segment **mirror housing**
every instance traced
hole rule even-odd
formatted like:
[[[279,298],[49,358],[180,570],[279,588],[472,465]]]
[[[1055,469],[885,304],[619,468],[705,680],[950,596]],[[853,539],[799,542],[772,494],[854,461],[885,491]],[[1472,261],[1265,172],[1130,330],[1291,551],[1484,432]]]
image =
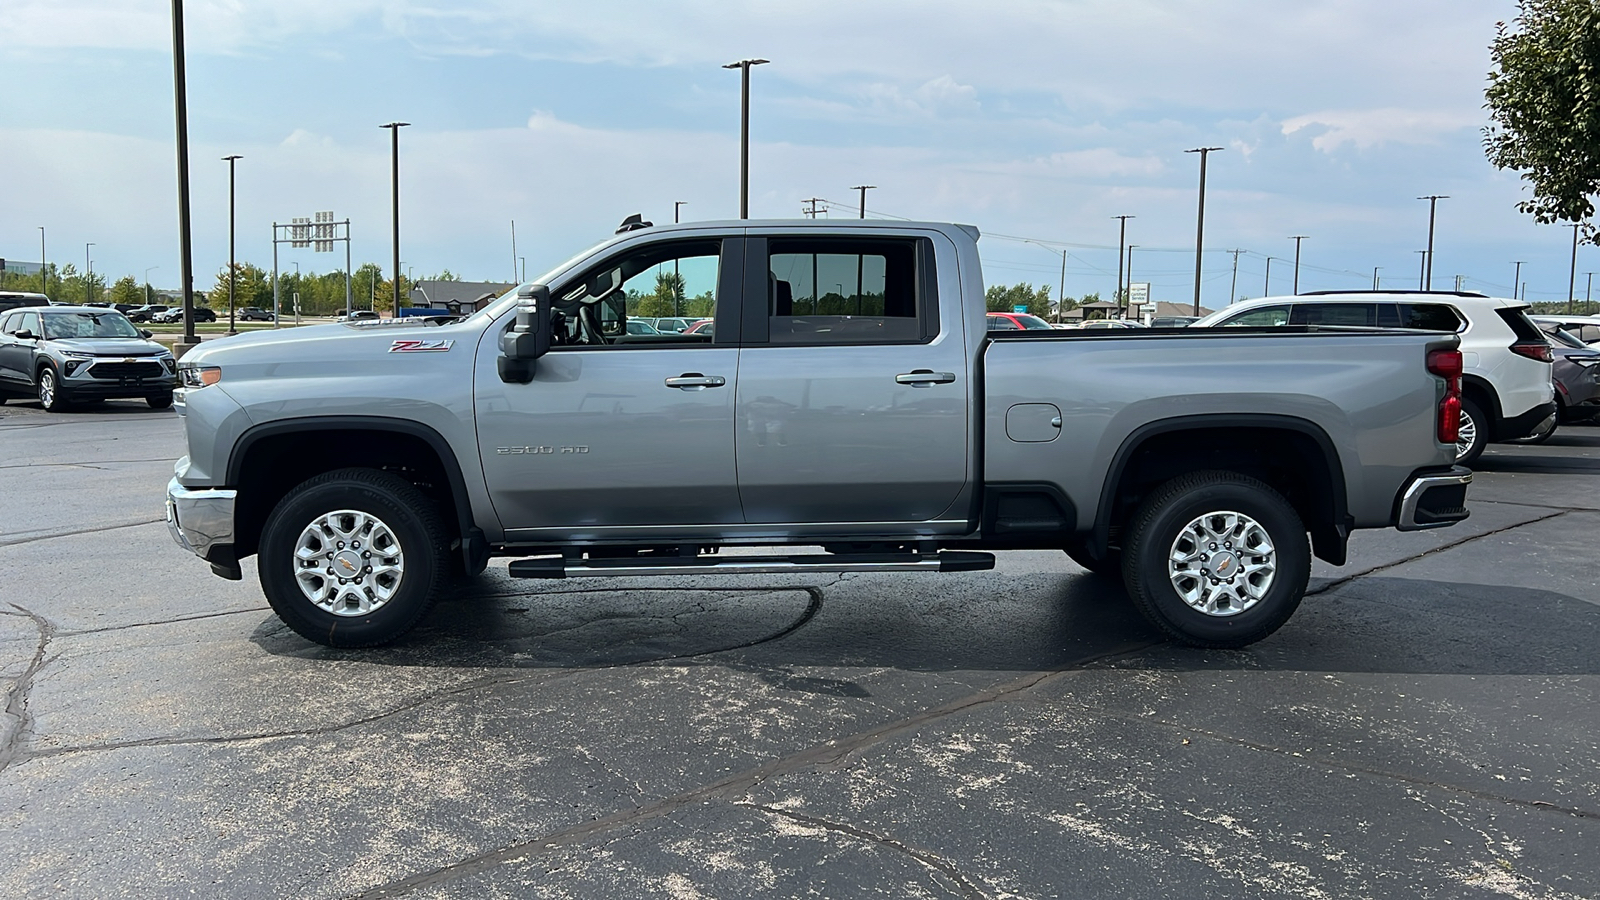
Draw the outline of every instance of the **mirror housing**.
[[[138,329],[139,333],[143,338],[148,339],[153,338],[153,332],[147,329]]]
[[[38,340],[37,336],[30,331],[25,329],[23,329],[13,333],[13,336],[22,340]]]
[[[551,319],[550,293],[548,287],[540,284],[533,284],[520,289],[517,296],[518,304],[513,326],[500,337],[501,355],[497,361],[500,378],[505,383],[529,383],[533,378],[537,359],[549,351],[550,343]]]

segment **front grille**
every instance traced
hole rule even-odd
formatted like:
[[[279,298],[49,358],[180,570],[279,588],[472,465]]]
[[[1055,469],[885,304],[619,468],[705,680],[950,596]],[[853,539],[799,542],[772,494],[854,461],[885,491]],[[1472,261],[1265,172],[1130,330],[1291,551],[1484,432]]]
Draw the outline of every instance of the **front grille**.
[[[124,379],[155,378],[165,374],[162,365],[156,361],[147,362],[104,362],[93,365],[89,371],[90,376],[99,379],[119,380]]]

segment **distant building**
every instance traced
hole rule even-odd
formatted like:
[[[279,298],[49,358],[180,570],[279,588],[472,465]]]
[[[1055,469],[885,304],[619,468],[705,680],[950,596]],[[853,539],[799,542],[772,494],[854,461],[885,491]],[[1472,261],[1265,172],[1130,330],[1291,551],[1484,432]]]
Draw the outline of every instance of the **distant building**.
[[[4,272],[7,277],[15,275],[30,275],[37,274],[41,269],[41,264],[15,259],[5,258]]]
[[[493,299],[512,289],[515,285],[507,283],[430,280],[415,281],[410,293],[410,306],[417,307],[448,309],[452,313],[472,313]]]

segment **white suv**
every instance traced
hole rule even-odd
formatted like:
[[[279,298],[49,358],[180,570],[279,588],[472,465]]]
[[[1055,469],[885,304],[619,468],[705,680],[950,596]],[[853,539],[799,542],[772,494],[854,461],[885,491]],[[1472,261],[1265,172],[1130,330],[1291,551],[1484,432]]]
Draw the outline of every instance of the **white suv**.
[[[1555,413],[1550,347],[1543,333],[1528,319],[1528,303],[1463,292],[1357,291],[1353,292],[1320,292],[1240,302],[1208,315],[1189,327],[1249,327],[1292,326],[1407,328],[1459,333],[1463,358],[1463,404],[1456,462],[1467,466],[1477,459],[1488,442],[1511,441],[1538,432]]]

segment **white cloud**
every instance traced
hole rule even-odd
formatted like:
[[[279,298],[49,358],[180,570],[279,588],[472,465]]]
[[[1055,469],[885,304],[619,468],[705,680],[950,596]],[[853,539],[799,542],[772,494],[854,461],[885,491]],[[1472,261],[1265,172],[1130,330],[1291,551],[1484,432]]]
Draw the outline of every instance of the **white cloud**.
[[[1409,109],[1385,107],[1373,109],[1328,110],[1289,118],[1282,122],[1282,134],[1291,135],[1303,131],[1316,132],[1310,143],[1317,149],[1330,154],[1348,143],[1362,150],[1388,143],[1420,144],[1433,143],[1448,133],[1482,124],[1481,116],[1450,110]]]

